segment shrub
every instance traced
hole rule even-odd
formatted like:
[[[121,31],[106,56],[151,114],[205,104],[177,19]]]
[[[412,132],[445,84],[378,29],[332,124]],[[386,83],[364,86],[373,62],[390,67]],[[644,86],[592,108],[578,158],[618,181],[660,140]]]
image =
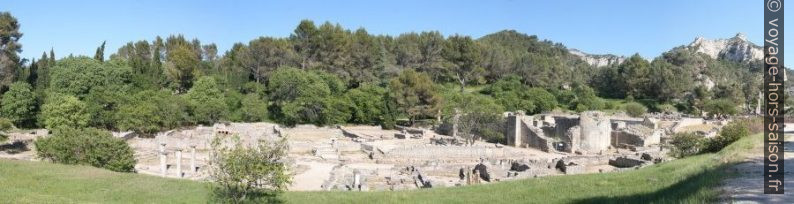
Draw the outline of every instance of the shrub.
[[[539,113],[552,110],[558,106],[557,96],[542,88],[531,88],[521,83],[519,78],[512,76],[500,80],[486,87],[482,91],[482,93],[492,96],[498,104],[504,107],[508,111],[516,111],[521,110],[529,114]]]
[[[249,93],[241,100],[241,106],[240,110],[241,114],[241,120],[248,122],[256,122],[265,120],[267,117],[267,102],[261,99],[259,94]]]
[[[9,119],[15,124],[21,126],[32,126],[35,117],[36,99],[31,87],[29,84],[22,82],[14,82],[10,87],[8,91],[4,93],[0,102],[0,114]]]
[[[711,101],[710,101],[705,104],[704,110],[709,113],[710,117],[717,117],[724,116],[733,115],[737,114],[736,104],[733,102],[729,100],[725,99],[719,99]]]
[[[489,142],[502,143],[506,143],[503,132],[499,131],[505,128],[504,126],[505,120],[501,114],[498,114],[486,112],[472,112],[461,116],[458,123],[458,132],[469,144],[473,144],[474,140],[483,139]]]
[[[4,118],[0,118],[0,131],[4,131],[9,130],[14,128],[14,127],[12,123],[9,119]]]
[[[70,57],[58,61],[57,65],[48,69],[51,71],[48,77],[51,79],[49,88],[54,92],[76,96],[82,99],[93,90],[99,88],[107,90],[109,92],[126,92],[130,87],[132,76],[132,68],[122,63],[105,63],[86,57]]]
[[[269,202],[261,199],[275,198],[275,195],[283,191],[291,181],[287,166],[284,162],[287,152],[286,136],[279,141],[271,142],[261,140],[254,146],[246,146],[240,140],[238,135],[233,137],[215,137],[211,143],[212,151],[210,175],[215,179],[217,185],[213,185],[213,192],[219,201],[235,203],[248,202]]]
[[[694,133],[677,133],[672,136],[672,140],[670,143],[673,147],[671,152],[673,156],[681,158],[692,155],[697,154],[699,151],[701,136]]]
[[[659,112],[666,113],[674,113],[678,111],[676,107],[670,104],[663,104],[656,106],[656,110],[657,108]]]
[[[351,121],[360,124],[377,124],[382,123],[386,109],[384,101],[384,97],[386,94],[386,90],[375,85],[365,84],[357,88],[349,90],[345,95],[351,101],[353,106],[352,113],[352,117]]]
[[[226,113],[227,107],[223,93],[219,89],[214,79],[210,77],[202,77],[196,81],[193,87],[189,90],[185,96],[188,102],[193,120],[198,123],[205,124],[211,124],[218,121]]]
[[[294,68],[282,68],[274,72],[270,77],[267,88],[270,94],[268,98],[272,103],[271,110],[271,114],[274,118],[287,125],[304,124],[309,123],[319,125],[339,124],[349,121],[352,115],[351,111],[353,104],[343,93],[345,88],[343,83],[336,76],[320,71],[306,71]]]
[[[555,96],[546,90],[541,88],[531,88],[525,91],[526,97],[525,97],[533,103],[535,107],[534,110],[525,110],[531,113],[538,113],[550,111],[557,107],[557,101]]]
[[[704,140],[702,145],[701,152],[717,152],[734,142],[742,138],[747,136],[751,134],[749,127],[751,120],[738,120],[731,122],[721,129],[718,136]]]
[[[90,118],[88,126],[95,127],[101,127],[107,129],[113,129],[118,127],[118,122],[116,115],[121,105],[127,103],[130,94],[132,93],[115,91],[101,87],[92,89],[88,94],[81,99],[86,105],[86,111],[90,116]]]
[[[183,98],[176,96],[165,90],[161,91],[146,90],[137,93],[131,96],[130,100],[120,105],[119,110],[116,114],[117,127],[121,130],[129,130],[134,131],[140,134],[150,134],[165,129],[174,128],[184,123],[187,118],[187,106]]]
[[[636,117],[640,117],[647,113],[647,108],[643,105],[639,103],[635,102],[630,102],[624,105],[624,109],[629,116]]]
[[[605,101],[604,105],[604,109],[608,110],[612,110],[620,108],[619,107],[619,102],[615,101]]]
[[[743,137],[750,135],[750,131],[748,128],[748,124],[743,120],[739,120],[731,122],[721,129],[718,137],[722,138],[728,144],[736,141]]]
[[[255,94],[259,96],[260,97],[266,97],[266,94],[264,85],[260,83],[255,82],[251,81],[253,82],[248,82],[243,85],[242,92],[244,94]]]
[[[227,113],[224,118],[225,120],[237,122],[244,121],[243,118],[244,111],[242,109],[242,101],[245,96],[243,93],[233,90],[228,90],[224,92],[225,97],[225,103],[227,107]]]
[[[575,95],[575,99],[569,104],[573,109],[579,112],[590,110],[598,110],[603,109],[605,105],[603,100],[595,95],[594,90],[588,86],[584,85],[580,85],[575,87],[573,91]]]
[[[67,128],[61,128],[55,130],[51,137],[40,139],[35,142],[35,146],[39,157],[59,163],[88,165],[120,172],[133,172],[136,161],[135,161],[132,150],[125,141],[113,137],[108,131],[92,128],[83,129]]]
[[[75,128],[86,127],[90,120],[90,116],[87,112],[87,105],[83,102],[73,96],[56,94],[49,99],[42,107],[42,114],[41,118],[45,127],[48,129],[67,128]]]
[[[504,108],[499,105],[490,97],[481,94],[471,93],[452,92],[446,94],[445,103],[442,109],[442,113],[445,118],[445,123],[451,126],[448,131],[455,131],[451,128],[456,126],[453,124],[457,121],[457,130],[458,136],[463,137],[469,144],[478,139],[484,139],[491,142],[502,142],[505,136],[498,130],[503,130],[504,120],[502,115]],[[455,118],[456,113],[459,114],[459,117]],[[553,95],[551,100],[554,100]],[[451,132],[446,133],[451,135]]]
[[[287,125],[304,124],[326,125],[335,124],[341,124],[350,120],[351,114],[350,110],[352,109],[351,104],[347,98],[343,96],[327,96],[323,98],[319,98],[301,97],[292,102],[287,103],[281,106],[282,121]]]
[[[14,127],[11,121],[7,119],[3,118],[0,118],[0,142],[6,141],[5,140],[9,137],[2,132],[8,130],[13,129]]]

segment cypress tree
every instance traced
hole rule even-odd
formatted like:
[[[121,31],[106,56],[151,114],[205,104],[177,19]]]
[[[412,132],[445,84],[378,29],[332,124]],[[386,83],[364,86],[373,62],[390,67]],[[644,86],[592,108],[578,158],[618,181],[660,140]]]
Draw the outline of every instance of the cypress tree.
[[[31,63],[29,67],[29,73],[26,80],[27,80],[28,84],[29,84],[35,87],[36,86],[36,82],[38,78],[38,64],[35,58],[31,61]]]
[[[50,51],[50,56],[48,66],[55,66],[56,62],[54,51],[52,48]]]
[[[103,41],[103,42],[100,47],[97,48],[96,53],[94,57],[94,59],[99,60],[97,61],[103,62],[104,60],[104,52],[106,41]]]

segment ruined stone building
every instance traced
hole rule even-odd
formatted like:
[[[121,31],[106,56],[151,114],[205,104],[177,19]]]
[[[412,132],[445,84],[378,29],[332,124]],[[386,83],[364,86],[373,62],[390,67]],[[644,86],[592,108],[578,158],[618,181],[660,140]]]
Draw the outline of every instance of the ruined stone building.
[[[628,148],[646,147],[658,144],[665,131],[659,128],[655,119],[647,118],[641,121],[635,120],[613,119],[601,112],[595,111],[587,111],[576,115],[559,115],[543,114],[531,116],[527,116],[520,113],[512,113],[507,115],[506,136],[507,144],[511,146],[537,149],[547,152],[554,151],[572,153],[600,153],[613,147]]]
[[[658,127],[658,121],[651,118],[645,118],[640,124],[621,121],[617,121],[613,123],[613,129],[611,141],[612,146],[623,148],[629,148],[646,147],[659,144],[661,137],[665,134],[664,130]]]

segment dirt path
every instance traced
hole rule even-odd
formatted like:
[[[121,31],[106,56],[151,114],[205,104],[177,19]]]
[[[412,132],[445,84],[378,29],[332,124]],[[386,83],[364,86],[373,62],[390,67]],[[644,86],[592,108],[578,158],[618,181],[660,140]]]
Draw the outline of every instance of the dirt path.
[[[322,190],[322,185],[325,181],[329,179],[331,171],[332,171],[335,164],[329,163],[325,163],[313,161],[298,161],[297,164],[300,165],[305,165],[309,167],[309,169],[299,174],[294,176],[292,185],[290,186],[289,190],[294,191],[315,191]]]
[[[745,161],[730,168],[729,171],[739,172],[739,176],[725,180],[720,187],[723,192],[722,199],[722,203],[794,203],[794,173],[794,143],[794,135],[786,135],[786,141],[784,157],[786,159],[784,164],[786,168],[785,175],[785,194],[779,195],[769,195],[763,193],[763,146],[760,142],[751,152],[747,154]]]

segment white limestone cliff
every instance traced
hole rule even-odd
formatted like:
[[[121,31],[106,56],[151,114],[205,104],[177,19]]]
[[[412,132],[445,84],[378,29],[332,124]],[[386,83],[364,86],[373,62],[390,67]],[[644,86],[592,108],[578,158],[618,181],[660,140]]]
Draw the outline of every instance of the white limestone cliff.
[[[588,64],[592,66],[599,67],[608,66],[614,64],[618,64],[622,63],[625,59],[625,57],[613,55],[596,55],[585,53],[581,51],[574,49],[569,49],[570,53],[578,57]]]
[[[693,42],[688,45],[689,48],[697,52],[705,54],[715,59],[724,59],[732,61],[743,62],[755,60],[759,60],[763,58],[763,52],[762,47],[758,46],[747,40],[746,36],[742,33],[738,33],[735,37],[728,39],[720,39],[712,40],[701,37],[697,37]]]

